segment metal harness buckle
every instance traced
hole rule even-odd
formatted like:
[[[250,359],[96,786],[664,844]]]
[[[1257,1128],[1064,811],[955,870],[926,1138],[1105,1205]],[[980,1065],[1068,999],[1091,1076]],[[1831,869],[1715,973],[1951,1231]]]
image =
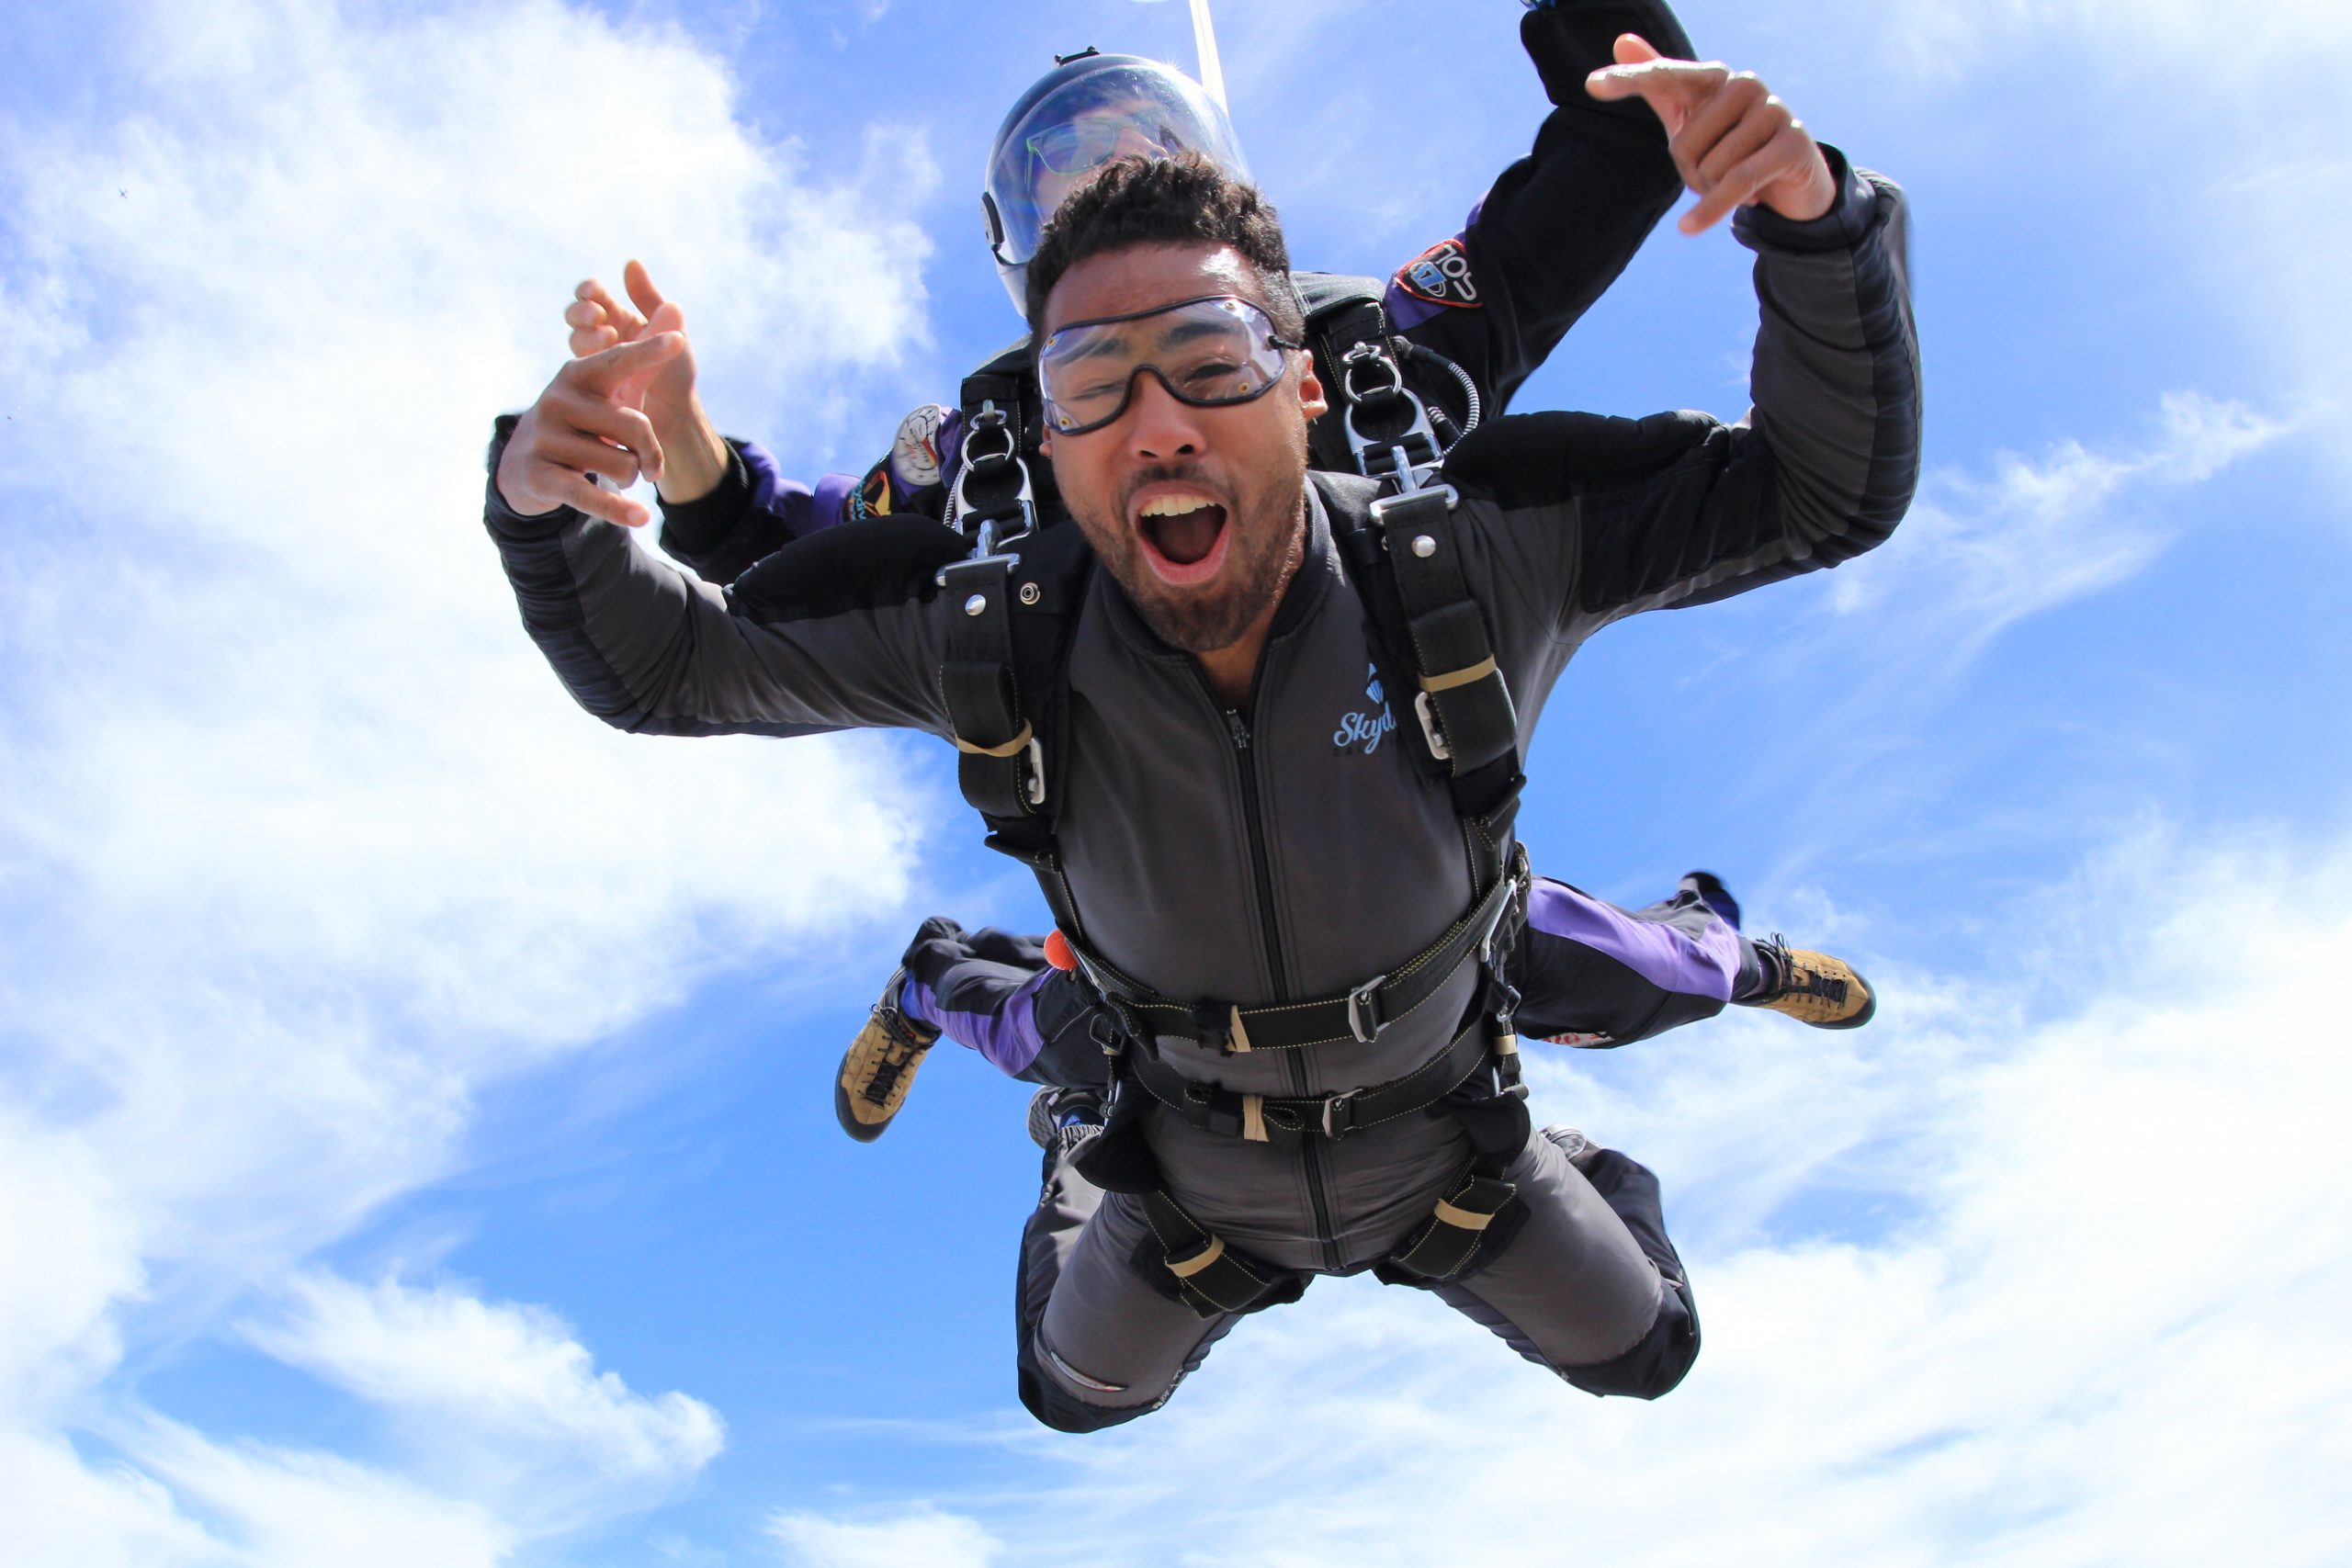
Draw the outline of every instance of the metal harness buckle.
[[[972,475],[984,466],[1011,462],[1020,478],[1014,502],[1020,515],[1020,526],[1009,535],[998,536],[999,518],[984,515],[977,525],[972,560],[991,559],[1005,553],[1005,547],[1036,531],[1037,520],[1031,473],[1020,454],[1018,438],[1005,412],[991,400],[984,401],[964,438],[961,463],[952,491],[946,522],[953,527],[971,508],[965,490]],[[1001,436],[1001,450],[979,450],[982,438]]]
[[[1337,1143],[1353,1131],[1353,1106],[1363,1091],[1360,1089],[1327,1096],[1323,1103],[1320,1129],[1327,1140]]]
[[[1351,1032],[1356,1041],[1363,1043],[1374,1043],[1387,1021],[1380,1016],[1377,991],[1389,976],[1385,974],[1375,976],[1350,991],[1347,997],[1347,1017]]]

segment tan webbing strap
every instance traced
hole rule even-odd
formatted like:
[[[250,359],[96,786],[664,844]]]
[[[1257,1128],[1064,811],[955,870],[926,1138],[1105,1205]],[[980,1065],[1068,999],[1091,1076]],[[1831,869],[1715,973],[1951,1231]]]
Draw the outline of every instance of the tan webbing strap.
[[[960,752],[998,759],[1006,759],[1017,755],[1029,745],[1034,736],[1034,726],[1025,719],[1020,732],[1012,739],[1001,746],[991,747],[981,746],[967,741],[959,736],[952,738],[954,744]]]
[[[1247,1053],[1253,1049],[1241,1012],[1237,1004],[1231,1007],[1227,1041],[1229,1047],[1234,1053]]]
[[[1420,689],[1432,694],[1473,683],[1497,672],[1498,668],[1495,659],[1490,655],[1477,663],[1463,669],[1423,677],[1419,681]]]
[[[1446,1201],[1440,1199],[1435,1207],[1435,1217],[1442,1224],[1474,1232],[1479,1232],[1490,1225],[1497,1215],[1489,1213],[1480,1213],[1460,1208]]]
[[[1165,1265],[1180,1279],[1187,1279],[1211,1267],[1225,1254],[1225,1245],[1221,1237],[1211,1235],[1207,1245],[1200,1254],[1181,1263],[1170,1260]]]
[[[1242,1136],[1245,1141],[1270,1142],[1263,1111],[1264,1100],[1261,1094],[1246,1093],[1241,1096],[1242,1103]]]

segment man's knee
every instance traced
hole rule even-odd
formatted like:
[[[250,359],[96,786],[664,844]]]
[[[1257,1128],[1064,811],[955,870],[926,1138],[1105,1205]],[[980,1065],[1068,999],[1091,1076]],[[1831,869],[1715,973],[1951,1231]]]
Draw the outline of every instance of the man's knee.
[[[1087,1434],[1121,1425],[1159,1409],[1173,1387],[1142,1403],[1102,1404],[1085,1398],[1072,1383],[1094,1384],[1090,1391],[1104,1396],[1130,1394],[1129,1389],[1095,1382],[1046,1349],[1032,1336],[1023,1343],[1017,1364],[1018,1394],[1022,1404],[1042,1425],[1069,1434]],[[1052,1370],[1044,1364],[1048,1359],[1058,1364]]]
[[[1699,1324],[1687,1282],[1669,1279],[1661,1292],[1658,1314],[1645,1337],[1629,1349],[1604,1362],[1555,1368],[1570,1384],[1597,1396],[1621,1396],[1649,1400],[1660,1397],[1679,1385],[1694,1363],[1700,1348]]]
[[[1131,1421],[1159,1407],[1155,1404],[1126,1407],[1092,1405],[1082,1402],[1025,1365],[1019,1372],[1018,1388],[1021,1403],[1042,1424],[1059,1432],[1079,1435],[1099,1431]]]

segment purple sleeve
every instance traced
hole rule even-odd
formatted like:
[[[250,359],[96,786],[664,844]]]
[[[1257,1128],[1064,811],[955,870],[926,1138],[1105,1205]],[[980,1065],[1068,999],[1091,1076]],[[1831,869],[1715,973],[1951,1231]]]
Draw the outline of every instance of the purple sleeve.
[[[858,483],[857,476],[831,473],[821,476],[813,487],[784,476],[775,457],[758,444],[747,440],[737,443],[751,486],[751,508],[775,518],[790,538],[799,538],[844,520],[848,494]]]

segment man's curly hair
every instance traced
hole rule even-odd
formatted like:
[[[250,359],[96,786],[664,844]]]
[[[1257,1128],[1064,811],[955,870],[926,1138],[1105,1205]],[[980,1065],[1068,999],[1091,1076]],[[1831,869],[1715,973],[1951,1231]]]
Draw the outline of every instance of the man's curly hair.
[[[1202,243],[1233,247],[1257,272],[1263,302],[1279,335],[1296,343],[1303,335],[1302,312],[1289,277],[1289,259],[1276,213],[1254,186],[1230,177],[1211,160],[1194,152],[1172,158],[1129,155],[1110,162],[1066,198],[1046,227],[1025,274],[1025,300],[1028,318],[1037,331],[1044,330],[1046,301],[1055,285],[1071,266],[1089,257],[1138,244]]]

